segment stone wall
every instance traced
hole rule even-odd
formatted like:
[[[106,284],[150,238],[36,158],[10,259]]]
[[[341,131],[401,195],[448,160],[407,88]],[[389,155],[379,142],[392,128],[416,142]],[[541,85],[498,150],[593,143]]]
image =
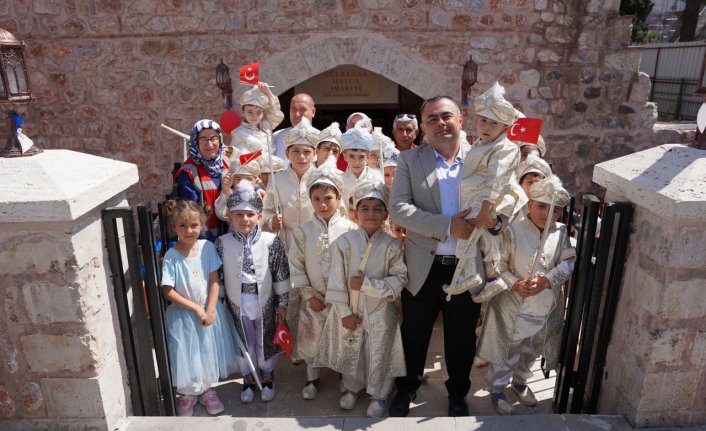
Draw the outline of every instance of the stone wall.
[[[635,202],[634,232],[631,236],[619,301],[607,357],[599,407],[601,413],[625,415],[632,424],[639,427],[686,426],[706,423],[706,393],[702,390],[706,382],[706,223],[706,151],[676,145],[664,145],[619,159],[606,162],[596,167],[594,180],[607,188],[607,200]]]
[[[0,324],[0,429],[92,429],[96,430],[109,429],[131,410],[125,363],[108,261],[103,241],[102,208],[110,206],[127,206],[125,189],[137,182],[137,166],[66,150],[48,150],[32,157],[8,159],[0,158]],[[83,171],[65,168],[69,166],[84,166]]]
[[[706,394],[701,390],[706,384],[706,300],[706,271],[703,264],[706,236],[703,223],[675,223],[638,206],[634,220],[638,233],[632,241],[640,247],[631,247],[624,277],[628,285],[618,308],[608,366],[611,371],[602,388],[601,412],[626,414],[632,424],[642,427],[706,424]]]
[[[0,376],[0,419],[22,420],[25,425],[31,423],[81,424],[100,429],[124,416],[130,400],[125,398],[124,378],[121,369],[124,365],[117,321],[106,320],[106,316],[115,316],[115,310],[111,310],[112,298],[106,296],[113,290],[106,269],[108,263],[97,257],[103,255],[101,242],[94,239],[103,237],[100,210],[96,210],[89,225],[72,225],[65,223],[54,223],[40,228],[34,223],[0,223],[0,273],[4,277],[0,289],[0,358],[3,365]],[[124,196],[111,203],[125,205]]]
[[[218,118],[224,107],[214,81],[215,67],[222,57],[236,75],[238,66],[260,59],[262,80],[275,84],[278,94],[314,75],[341,64],[354,64],[384,75],[426,98],[442,91],[460,100],[460,70],[471,54],[479,66],[479,81],[473,92],[478,95],[497,79],[508,88],[508,98],[528,116],[542,117],[551,161],[572,192],[592,191],[591,174],[593,164],[654,145],[653,123],[656,117],[655,107],[648,103],[649,79],[637,73],[640,51],[629,47],[630,18],[618,16],[619,1],[507,0],[246,0],[156,1],[81,0],[37,0],[0,3],[0,25],[26,42],[32,88],[37,100],[27,111],[28,134],[44,147],[73,149],[138,164],[141,180],[131,199],[160,199],[170,188],[172,163],[179,161],[181,140],[158,127],[161,122],[187,132],[196,120],[205,117]],[[244,90],[238,85],[236,97]]]

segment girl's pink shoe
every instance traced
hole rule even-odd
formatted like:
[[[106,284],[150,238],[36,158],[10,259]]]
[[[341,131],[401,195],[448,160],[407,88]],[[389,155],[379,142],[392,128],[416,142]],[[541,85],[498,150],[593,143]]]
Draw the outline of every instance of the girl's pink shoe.
[[[177,416],[193,416],[193,408],[197,401],[197,397],[193,395],[180,394],[177,407]]]
[[[209,388],[199,397],[199,401],[206,409],[209,414],[214,415],[221,414],[224,410],[224,406],[218,396],[216,392],[213,388]]]

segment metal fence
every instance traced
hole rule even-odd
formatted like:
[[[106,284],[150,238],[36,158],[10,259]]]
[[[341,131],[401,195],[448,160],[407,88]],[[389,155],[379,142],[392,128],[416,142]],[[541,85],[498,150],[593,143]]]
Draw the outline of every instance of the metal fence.
[[[694,95],[698,87],[699,82],[697,79],[677,78],[651,78],[652,86],[650,96],[650,101],[656,102],[659,116],[665,119],[688,120],[695,120],[699,109],[702,103],[701,99]]]
[[[606,356],[611,334],[619,294],[634,208],[631,203],[604,203],[600,228],[598,223],[602,203],[594,196],[584,194],[580,228],[577,237],[577,260],[567,295],[567,309],[552,409],[557,413],[577,413],[596,414]]]
[[[135,229],[135,215],[133,209],[125,207],[106,208],[101,213],[116,302],[129,381],[133,414],[137,416],[175,416],[175,399],[172,387],[164,322],[165,303],[161,296],[160,289],[161,268],[156,250],[152,223],[154,218],[147,205],[138,205],[137,212],[139,231]],[[122,227],[123,237],[118,227]]]

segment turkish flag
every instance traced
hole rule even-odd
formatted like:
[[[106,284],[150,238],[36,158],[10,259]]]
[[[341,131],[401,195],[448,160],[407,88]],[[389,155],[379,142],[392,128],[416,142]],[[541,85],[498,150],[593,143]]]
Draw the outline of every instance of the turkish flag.
[[[508,130],[507,135],[508,139],[517,142],[525,142],[535,144],[538,142],[542,124],[542,119],[536,118],[519,118]]]
[[[259,81],[259,62],[256,62],[240,67],[240,84],[246,84],[257,85]]]
[[[280,345],[287,354],[290,359],[292,355],[294,347],[294,342],[292,338],[291,334],[288,328],[281,323],[278,322],[275,332],[275,335],[273,341],[275,345]]]
[[[262,155],[263,151],[264,150],[260,149],[255,152],[243,154],[239,156],[239,160],[241,165],[244,165],[256,159],[261,155]]]

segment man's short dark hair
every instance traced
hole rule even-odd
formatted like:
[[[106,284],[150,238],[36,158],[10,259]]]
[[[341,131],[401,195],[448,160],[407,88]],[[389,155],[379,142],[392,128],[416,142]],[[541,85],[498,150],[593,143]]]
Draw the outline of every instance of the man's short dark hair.
[[[428,103],[434,103],[444,99],[448,99],[449,100],[457,106],[456,103],[452,97],[443,95],[437,95],[425,100],[422,104],[420,108],[420,115],[423,115],[423,112]]]

